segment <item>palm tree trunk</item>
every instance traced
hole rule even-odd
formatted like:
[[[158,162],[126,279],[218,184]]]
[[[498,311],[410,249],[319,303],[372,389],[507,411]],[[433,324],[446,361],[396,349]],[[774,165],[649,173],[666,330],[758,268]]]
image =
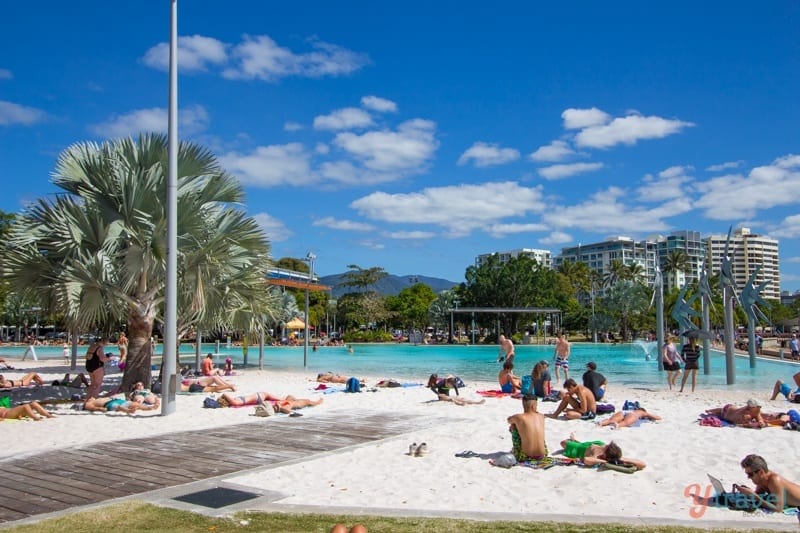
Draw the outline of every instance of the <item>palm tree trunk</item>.
[[[128,324],[128,330],[129,346],[127,360],[127,365],[124,372],[122,383],[122,390],[127,393],[137,381],[142,381],[146,389],[150,387],[152,374],[151,367],[153,354],[152,350],[151,339],[155,317],[153,313],[139,313],[133,312],[129,315]]]

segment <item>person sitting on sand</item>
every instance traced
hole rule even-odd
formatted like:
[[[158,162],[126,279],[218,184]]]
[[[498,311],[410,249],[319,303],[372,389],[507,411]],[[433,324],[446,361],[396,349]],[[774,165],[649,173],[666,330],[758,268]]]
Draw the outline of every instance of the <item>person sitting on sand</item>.
[[[562,399],[555,412],[545,416],[552,418],[557,418],[563,411],[566,419],[593,419],[596,415],[596,401],[591,390],[582,385],[578,385],[571,377],[564,382],[564,391],[562,391]]]
[[[512,442],[512,453],[519,462],[539,461],[549,454],[545,439],[545,431],[544,416],[537,412],[538,400],[535,395],[523,395],[522,400],[523,413],[513,415],[507,418]]]
[[[63,386],[73,388],[80,388],[83,386],[89,387],[89,381],[84,373],[80,373],[73,378],[71,378],[69,373],[67,373],[62,380],[54,380],[52,383],[53,386]]]
[[[36,373],[31,372],[19,379],[7,379],[2,375],[0,375],[0,388],[28,387],[34,382],[38,385],[43,385],[44,383],[41,377]]]
[[[761,414],[761,405],[754,399],[750,399],[744,407],[736,407],[731,404],[728,404],[720,408],[714,408],[706,410],[706,413],[718,417],[723,420],[734,424],[740,427],[751,428],[763,428],[767,426],[767,422],[763,418]]]
[[[18,405],[14,407],[0,407],[0,421],[14,419],[20,419],[27,417],[35,421],[41,420],[44,418],[53,418],[54,416],[40,405],[37,401],[31,401],[31,402]]]
[[[139,381],[134,384],[134,388],[129,395],[129,398],[132,402],[144,405],[150,405],[157,409],[160,405],[160,401],[159,397],[149,390],[144,388],[143,382]]]
[[[226,392],[221,395],[218,400],[222,407],[237,407],[262,404],[268,402],[272,404],[276,411],[286,414],[291,414],[293,410],[307,407],[316,406],[323,402],[323,398],[313,400],[302,398],[296,398],[290,395],[283,397],[279,397],[267,392],[259,392],[247,395],[237,396]]]
[[[211,392],[213,393],[227,391],[227,390],[236,391],[236,387],[233,385],[225,381],[220,376],[205,376],[192,379],[184,379],[181,381],[180,390],[182,392]]]
[[[623,457],[620,447],[613,441],[608,444],[606,444],[601,441],[592,441],[582,442],[578,441],[572,432],[569,438],[561,442],[564,456],[576,459],[580,459],[587,466],[593,466],[605,463],[617,465],[624,464],[635,466],[638,470],[643,470],[647,465],[641,460]]]
[[[502,368],[498,375],[498,379],[500,386],[500,390],[505,393],[510,393],[519,392],[521,388],[521,379],[513,374],[513,362],[506,360],[504,363]]]
[[[607,419],[599,423],[600,426],[610,426],[614,429],[625,427],[629,427],[635,424],[640,420],[646,420],[659,421],[663,419],[660,416],[649,413],[642,407],[625,412],[623,411],[617,412]]]
[[[92,412],[108,412],[117,411],[132,414],[139,410],[152,410],[156,408],[151,405],[147,405],[129,401],[121,398],[109,397],[99,398],[87,398],[83,404],[83,409]]]
[[[792,401],[796,403],[800,403],[800,372],[796,372],[793,377],[794,382],[797,388],[793,391],[788,383],[784,383],[780,380],[777,380],[774,386],[770,400],[775,400],[779,393],[784,395],[787,400]]]
[[[440,401],[446,401],[454,403],[457,405],[475,405],[485,403],[485,398],[478,401],[466,399],[459,396],[458,383],[458,379],[451,374],[444,378],[439,378],[437,374],[431,374],[427,383],[427,387],[433,391],[437,396]],[[450,390],[455,390],[456,396],[451,398],[450,394]]]
[[[215,367],[213,360],[213,354],[208,353],[206,357],[201,364],[201,373],[205,376],[213,376],[220,375],[223,373],[221,369]]]
[[[535,395],[540,398],[545,398],[549,396],[551,391],[551,376],[549,370],[549,363],[545,360],[541,360],[533,367],[531,375],[532,377],[532,383]]]
[[[321,373],[317,375],[316,381],[324,383],[336,383],[343,384],[347,383],[349,377],[339,374],[335,374],[331,372],[327,372],[325,373]],[[362,387],[366,385],[363,379],[359,379]]]

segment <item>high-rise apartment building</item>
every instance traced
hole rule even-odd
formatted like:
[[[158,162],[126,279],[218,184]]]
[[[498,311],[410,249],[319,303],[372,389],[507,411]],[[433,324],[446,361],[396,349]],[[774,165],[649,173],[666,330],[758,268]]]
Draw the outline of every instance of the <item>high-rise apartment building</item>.
[[[674,232],[666,236],[649,236],[647,240],[656,244],[658,263],[662,271],[664,286],[667,291],[696,283],[700,278],[707,260],[706,243],[699,232],[686,230]],[[666,272],[665,268],[668,262],[668,258],[675,252],[683,252],[687,260],[686,270]]]
[[[760,266],[762,267],[754,281],[755,285],[759,285],[765,281],[769,282],[760,294],[763,299],[780,300],[780,291],[779,250],[778,241],[768,237],[751,233],[749,228],[744,228],[735,229],[731,236],[730,247],[728,253],[732,262],[734,279],[737,287],[737,294],[744,287],[752,273]],[[728,237],[727,233],[718,235],[711,235],[706,238],[707,259],[713,273],[719,272],[725,253],[725,248]]]

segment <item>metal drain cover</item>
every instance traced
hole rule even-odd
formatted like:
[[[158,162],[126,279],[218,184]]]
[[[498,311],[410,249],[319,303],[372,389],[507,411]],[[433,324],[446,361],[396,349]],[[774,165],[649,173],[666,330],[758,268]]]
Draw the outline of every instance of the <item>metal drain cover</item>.
[[[260,497],[260,494],[220,487],[209,489],[176,497],[172,499],[187,503],[217,509]]]

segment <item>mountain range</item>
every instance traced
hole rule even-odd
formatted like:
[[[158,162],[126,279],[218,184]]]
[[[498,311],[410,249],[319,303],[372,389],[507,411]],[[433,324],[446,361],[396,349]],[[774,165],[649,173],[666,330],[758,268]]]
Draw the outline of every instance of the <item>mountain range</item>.
[[[417,283],[424,283],[431,287],[435,293],[451,289],[460,283],[443,279],[417,275],[403,275],[401,276],[389,274],[371,287],[371,289],[384,296],[396,296],[402,289],[410,287]],[[346,273],[323,276],[319,278],[319,283],[332,287],[331,294],[332,298],[338,298],[349,292],[354,292],[355,289],[351,287],[346,287],[339,285],[345,280]]]

